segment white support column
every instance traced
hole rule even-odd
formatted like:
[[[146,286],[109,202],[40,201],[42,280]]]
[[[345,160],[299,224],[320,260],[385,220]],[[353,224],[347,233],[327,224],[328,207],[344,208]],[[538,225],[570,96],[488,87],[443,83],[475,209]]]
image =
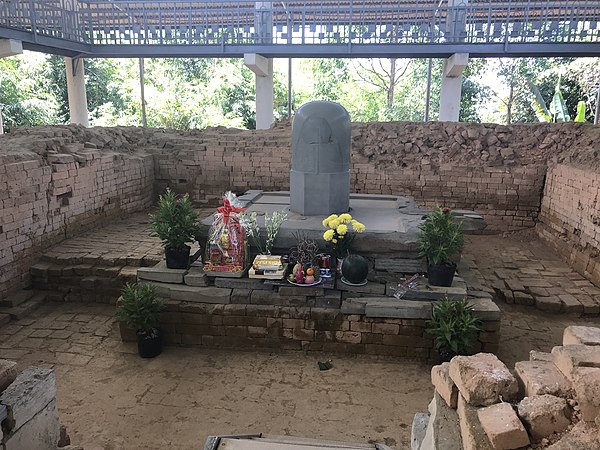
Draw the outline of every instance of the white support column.
[[[269,129],[274,121],[274,107],[273,60],[257,54],[244,54],[244,63],[255,73],[256,99],[256,129]]]
[[[76,124],[80,124],[84,126],[89,126],[84,70],[84,62],[83,58],[73,59],[65,56],[65,61],[67,80],[67,85],[69,105],[70,115],[70,123]]]
[[[468,53],[463,53],[459,54],[455,54],[446,60],[443,69],[440,96],[439,121],[446,121],[457,122],[459,119],[462,82],[462,75],[464,70],[468,63]]]
[[[439,110],[439,120],[457,122],[459,119],[463,71],[468,63],[468,53],[458,53],[453,55],[445,61],[442,76]],[[449,42],[459,43],[464,41],[466,24],[466,11],[468,0],[448,0],[448,8],[446,20],[446,37]]]
[[[17,55],[23,53],[22,42],[17,40],[9,39],[0,39],[0,58],[12,56]]]

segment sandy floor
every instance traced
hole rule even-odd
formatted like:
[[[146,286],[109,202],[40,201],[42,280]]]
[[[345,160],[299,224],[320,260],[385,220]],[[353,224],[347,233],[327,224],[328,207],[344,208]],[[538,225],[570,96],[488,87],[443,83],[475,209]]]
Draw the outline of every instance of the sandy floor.
[[[134,345],[121,343],[112,318],[113,307],[101,305],[49,304],[34,313],[32,317],[3,328],[0,338],[0,357],[16,358],[22,366],[38,365],[55,367],[57,374],[59,409],[62,422],[67,426],[73,442],[89,449],[185,449],[200,448],[208,434],[266,433],[385,443],[399,450],[410,446],[410,426],[415,412],[425,411],[433,393],[429,378],[429,366],[404,359],[373,357],[351,357],[333,356],[334,369],[320,372],[316,363],[331,356],[290,352],[278,354],[205,350],[196,348],[166,348],[163,354],[154,360],[144,360],[138,357]],[[546,316],[525,307],[503,306],[504,318],[500,356],[511,367],[515,361],[528,358],[529,349],[548,350],[561,343],[562,329],[569,323],[591,324],[595,322],[571,318]]]
[[[67,427],[73,443],[89,449],[200,449],[209,434],[267,433],[364,442],[381,442],[397,449],[409,449],[411,424],[415,412],[426,411],[433,392],[429,377],[430,366],[405,359],[374,357],[348,357],[294,352],[278,353],[241,352],[169,347],[155,360],[144,360],[138,357],[134,345],[121,343],[113,317],[115,307],[106,305],[51,303],[43,306],[29,317],[0,328],[0,358],[16,359],[21,366],[53,366],[57,374],[60,419]],[[532,307],[500,304],[503,313],[499,356],[511,369],[516,361],[528,359],[530,349],[550,351],[553,346],[561,344],[563,328],[571,324],[600,325],[599,318],[581,319],[571,316],[545,314]],[[473,254],[489,255],[491,237],[469,237],[469,248]],[[519,248],[529,245],[540,246],[540,242],[521,242],[493,237],[493,252],[512,244]],[[318,371],[317,360],[333,359],[334,369],[324,372]]]

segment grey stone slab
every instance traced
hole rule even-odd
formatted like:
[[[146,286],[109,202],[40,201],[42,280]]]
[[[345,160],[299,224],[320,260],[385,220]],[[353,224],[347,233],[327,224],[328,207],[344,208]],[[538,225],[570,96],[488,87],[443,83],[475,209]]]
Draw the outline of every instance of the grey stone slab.
[[[265,284],[263,280],[258,279],[240,278],[220,278],[218,277],[214,279],[214,283],[216,287],[226,288],[259,290],[272,291],[274,286]]]
[[[475,314],[483,321],[491,321],[500,320],[501,316],[500,309],[491,299],[487,298],[469,298],[469,302],[473,307]]]
[[[336,282],[336,289],[344,292],[359,293],[371,294],[378,295],[384,295],[386,291],[386,285],[384,284],[373,282],[367,282],[367,284],[363,286],[354,286],[348,285],[342,282],[340,278]]]
[[[315,297],[315,307],[320,308],[334,308],[339,309],[341,306],[341,292],[335,293],[328,293],[322,296]]]
[[[389,298],[384,297],[380,298],[369,298],[365,308],[366,317],[392,318],[421,319],[431,319],[432,315],[432,303],[428,301],[399,300],[394,298]]]
[[[166,283],[183,284],[185,274],[188,273],[186,269],[168,269],[164,260],[152,267],[140,267],[137,272],[138,279]]]
[[[182,301],[202,303],[207,303],[226,304],[230,303],[230,295],[233,290],[229,288],[207,287],[199,287],[173,284],[150,282],[147,283],[155,286],[157,296],[162,298]]]
[[[342,313],[349,315],[353,315],[356,314],[360,315],[364,315],[366,311],[367,297],[363,298],[347,298],[342,301],[341,308]]]
[[[424,260],[415,254],[413,259],[395,258],[384,257],[383,255],[374,255],[375,262],[374,269],[390,272],[408,274],[420,273],[425,272],[426,269]]]
[[[428,425],[430,415],[426,413],[416,413],[413,419],[411,430],[411,450],[420,450]]]
[[[462,442],[458,415],[456,411],[448,406],[438,393],[434,390],[434,397],[428,407],[430,415],[426,431],[421,446],[423,450],[427,449],[446,450],[462,450]]]
[[[37,368],[28,368],[19,374],[13,383],[8,386],[0,395],[0,404],[6,406],[8,411],[8,430],[17,430],[34,417],[39,412],[46,408],[47,405],[55,399],[56,395],[56,384],[55,373],[53,369]]]
[[[293,296],[299,295],[308,296],[321,296],[325,295],[325,290],[323,287],[315,286],[309,286],[305,287],[288,285],[290,286],[281,286],[278,291],[280,295],[284,296],[288,295]]]
[[[238,288],[233,288],[230,298],[231,299],[231,303],[236,304],[246,304],[250,303],[250,295],[252,290],[248,289]]]
[[[193,286],[197,287],[208,286],[208,278],[204,271],[201,267],[197,267],[191,266],[188,272],[184,277],[184,283],[189,286]]]
[[[60,426],[56,404],[56,400],[52,399],[44,408],[31,417],[29,421],[21,426],[19,429],[13,429],[10,435],[4,437],[4,450],[45,450],[57,448],[60,436]]]

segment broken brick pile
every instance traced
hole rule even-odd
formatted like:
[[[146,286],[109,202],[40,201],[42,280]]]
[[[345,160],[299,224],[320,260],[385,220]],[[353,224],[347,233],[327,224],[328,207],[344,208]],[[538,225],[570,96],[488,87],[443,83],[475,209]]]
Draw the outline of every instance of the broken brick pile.
[[[577,326],[569,326],[564,330],[563,345],[554,347],[550,353],[531,351],[530,360],[515,363],[514,375],[494,354],[481,353],[471,356],[456,356],[449,362],[433,367],[431,373],[432,382],[435,387],[434,398],[429,406],[429,415],[420,413],[415,416],[412,433],[412,450],[456,449],[473,450],[507,450],[527,447],[552,449],[573,448],[600,448],[600,328]]]
[[[54,369],[44,368],[28,368],[20,372],[15,362],[8,360],[0,359],[0,447],[4,450],[47,450],[51,449],[72,450],[81,450],[81,447],[72,446],[65,427],[60,424],[58,414],[56,400],[56,381]]]

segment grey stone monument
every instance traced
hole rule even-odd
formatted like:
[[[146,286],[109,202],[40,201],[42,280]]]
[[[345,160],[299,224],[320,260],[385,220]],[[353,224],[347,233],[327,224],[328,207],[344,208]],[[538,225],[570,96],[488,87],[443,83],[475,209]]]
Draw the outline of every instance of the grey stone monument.
[[[349,208],[350,177],[349,173],[351,134],[350,114],[340,105],[332,102],[316,101],[303,105],[298,111],[293,121],[292,140],[292,161],[290,181],[290,210],[305,216],[313,216],[347,212]]]

